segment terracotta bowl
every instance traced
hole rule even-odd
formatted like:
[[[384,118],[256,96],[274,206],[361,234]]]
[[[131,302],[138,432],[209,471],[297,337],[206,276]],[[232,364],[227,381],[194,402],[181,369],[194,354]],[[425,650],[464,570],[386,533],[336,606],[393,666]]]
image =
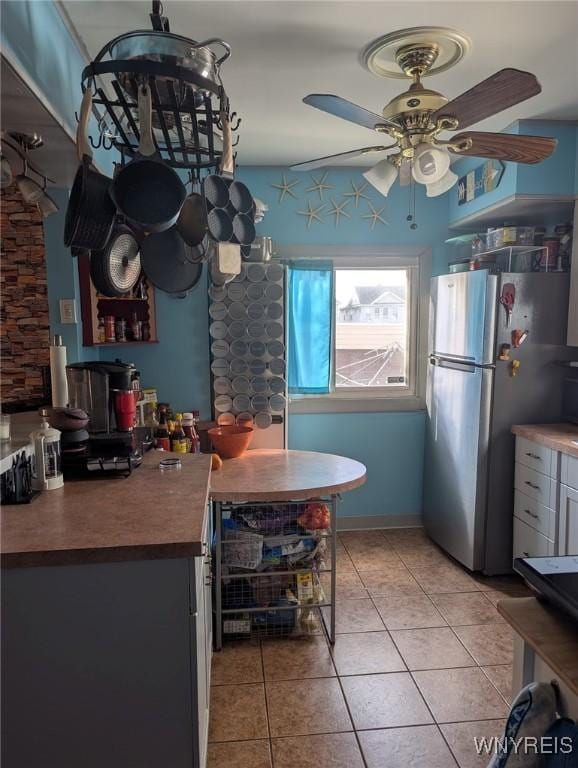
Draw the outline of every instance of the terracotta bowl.
[[[249,427],[237,426],[233,425],[231,426],[220,426],[212,428],[208,430],[208,435],[212,442],[214,449],[223,459],[236,458],[242,455],[249,446],[253,437],[253,429]]]

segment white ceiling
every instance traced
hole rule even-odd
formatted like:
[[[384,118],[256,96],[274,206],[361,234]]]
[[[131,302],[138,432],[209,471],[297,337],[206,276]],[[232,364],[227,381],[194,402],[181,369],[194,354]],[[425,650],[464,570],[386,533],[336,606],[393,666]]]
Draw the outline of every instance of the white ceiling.
[[[382,142],[376,134],[303,105],[300,99],[310,92],[335,93],[379,113],[389,99],[404,89],[402,80],[383,80],[365,71],[359,62],[359,51],[372,39],[394,30],[414,26],[435,25],[452,27],[468,35],[474,42],[469,56],[451,70],[426,80],[426,85],[453,97],[505,66],[534,71],[543,87],[541,95],[476,125],[476,129],[499,131],[518,118],[545,118],[559,120],[578,120],[578,3],[573,1],[441,2],[434,0],[415,2],[346,2],[299,0],[213,0],[209,2],[165,0],[164,6],[174,32],[199,40],[219,36],[231,44],[234,54],[222,69],[222,76],[233,107],[243,118],[238,157],[240,164],[283,165]],[[137,28],[149,28],[150,1],[138,0],[123,2],[104,0],[64,0],[63,5],[92,57],[104,43],[120,33]]]

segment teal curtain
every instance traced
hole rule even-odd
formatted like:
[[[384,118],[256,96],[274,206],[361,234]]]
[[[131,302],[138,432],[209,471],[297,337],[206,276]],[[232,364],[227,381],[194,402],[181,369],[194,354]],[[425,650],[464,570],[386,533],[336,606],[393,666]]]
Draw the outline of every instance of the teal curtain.
[[[333,304],[333,266],[331,262],[309,261],[291,262],[289,267],[288,314],[288,388],[290,393],[309,394],[324,394],[329,392],[331,387]]]

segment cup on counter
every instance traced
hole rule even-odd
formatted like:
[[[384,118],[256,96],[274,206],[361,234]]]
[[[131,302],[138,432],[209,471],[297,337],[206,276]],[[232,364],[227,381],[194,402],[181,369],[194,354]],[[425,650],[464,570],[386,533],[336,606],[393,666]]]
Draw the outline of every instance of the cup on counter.
[[[130,431],[134,428],[136,413],[136,404],[139,392],[135,390],[114,390],[114,407],[118,431]]]

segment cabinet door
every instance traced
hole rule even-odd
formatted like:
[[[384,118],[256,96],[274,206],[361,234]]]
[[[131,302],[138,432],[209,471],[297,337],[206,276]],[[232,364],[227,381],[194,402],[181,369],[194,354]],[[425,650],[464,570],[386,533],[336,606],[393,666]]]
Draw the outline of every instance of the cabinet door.
[[[521,520],[516,517],[514,518],[513,547],[513,558],[550,556],[554,554],[554,543]]]
[[[560,486],[560,515],[558,555],[574,555],[578,554],[578,490],[569,487],[562,484]]]
[[[191,662],[193,697],[194,701],[193,710],[193,730],[195,734],[194,768],[205,768],[208,730],[208,711],[209,707],[206,659],[205,606],[204,563],[204,557],[195,557],[193,561],[193,565],[195,600],[195,611],[191,617]]]

